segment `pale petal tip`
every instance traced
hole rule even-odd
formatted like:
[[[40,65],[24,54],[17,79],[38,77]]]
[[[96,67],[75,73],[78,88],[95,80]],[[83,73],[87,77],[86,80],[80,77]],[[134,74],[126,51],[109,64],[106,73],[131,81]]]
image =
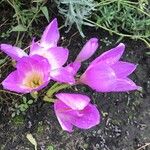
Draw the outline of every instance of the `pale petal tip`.
[[[56,26],[54,27],[58,28],[58,23],[57,18],[55,18],[49,23],[48,27],[49,25],[52,26]]]
[[[0,49],[2,50],[7,48],[7,49],[12,47],[13,46],[9,44],[5,44],[4,43],[0,44]]]
[[[143,91],[143,88],[141,86],[137,86],[137,90],[141,92]]]
[[[96,38],[92,38],[90,39],[91,45],[95,48],[93,49],[97,49],[99,44],[98,43],[99,40]]]
[[[54,22],[58,23],[57,22],[57,18],[55,18],[51,21]]]
[[[120,43],[116,48],[119,50],[121,55],[124,53],[125,48],[125,44],[124,43]]]
[[[117,46],[124,47],[125,47],[125,44],[123,43],[119,43],[119,45]]]
[[[54,18],[45,29],[41,38],[40,43],[41,46],[47,48],[53,47],[57,46],[57,42],[58,42],[60,36],[58,27],[58,23],[56,18]]]
[[[117,49],[115,50],[119,49],[117,50],[121,51],[122,55],[125,49],[125,44],[123,43],[119,43],[116,47]]]
[[[93,42],[98,42],[98,38],[94,37],[90,39],[92,43]]]

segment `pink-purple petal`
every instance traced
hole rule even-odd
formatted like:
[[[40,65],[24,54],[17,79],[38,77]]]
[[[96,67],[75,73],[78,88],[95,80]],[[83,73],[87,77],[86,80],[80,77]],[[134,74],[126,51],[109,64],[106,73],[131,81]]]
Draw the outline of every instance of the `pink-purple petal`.
[[[107,92],[111,89],[109,88],[116,79],[116,77],[115,73],[113,69],[107,65],[97,65],[94,67],[92,67],[86,71],[85,72],[80,78],[80,82],[85,84],[92,88],[93,89],[100,92]]]
[[[56,97],[63,102],[72,109],[77,110],[81,110],[85,108],[83,107],[86,107],[90,101],[90,98],[88,96],[79,94],[75,94],[63,93],[58,93],[60,94],[56,94]]]
[[[50,76],[53,80],[64,83],[74,84],[75,82],[75,80],[72,74],[65,69],[66,68],[61,67],[61,68],[53,70],[50,72]]]
[[[110,90],[114,92],[122,92],[127,91],[136,90],[140,87],[136,85],[131,79],[127,78],[122,78],[124,79],[118,79],[110,86]]]
[[[74,62],[69,64],[64,68],[71,74],[74,75],[76,75],[81,66],[81,63],[79,62]]]
[[[10,73],[2,83],[4,89],[17,92],[20,93],[27,93],[31,90],[29,89],[24,86],[22,86],[22,79],[18,73],[19,72],[15,71],[11,73]]]
[[[8,44],[1,44],[0,47],[0,49],[13,59],[18,60],[24,56],[28,56],[27,55],[23,50],[18,47],[13,46]]]
[[[98,47],[98,39],[96,38],[91,38],[84,46],[81,51],[78,55],[75,61],[81,62],[86,60],[90,58],[95,52]]]
[[[30,55],[30,56],[35,55],[39,55],[47,59],[48,60],[50,65],[51,65],[51,69],[53,70],[61,67],[65,64],[68,58],[69,53],[68,49],[61,47],[52,47],[54,48],[46,49],[42,49],[44,48],[38,49],[36,50],[31,52]]]
[[[48,48],[52,47],[57,46],[57,42],[58,42],[60,36],[58,26],[57,20],[56,18],[48,25],[43,33],[40,43],[41,46],[47,48]]]
[[[99,112],[95,106],[91,104],[87,104],[82,110],[75,110],[70,107],[64,103],[64,102],[60,100],[56,100],[54,104],[54,107],[55,113],[62,128],[64,130],[71,132],[73,131],[73,125],[75,125],[77,127],[84,129],[88,129],[100,123],[100,116]],[[76,99],[73,100],[76,101]]]
[[[46,59],[43,57],[38,55],[34,55],[29,57],[24,57],[19,61],[18,62],[16,66],[16,67],[20,73],[21,74],[26,74],[32,70],[34,70],[38,72],[42,72],[40,73],[43,74],[43,77],[45,81],[50,79],[50,74],[49,76],[51,69],[51,67],[47,60],[48,59]]]
[[[52,67],[52,69],[56,69],[61,67],[61,66],[65,64],[68,58],[69,53],[68,49],[61,47],[52,47],[54,48],[50,48],[48,51],[50,54],[50,58],[48,58],[49,61]]]
[[[57,118],[63,130],[70,132],[73,132],[73,126],[70,122],[66,121],[62,118],[60,119],[58,116]]]
[[[35,55],[31,57],[22,57],[18,62],[16,66],[17,70],[11,73],[8,76],[2,83],[5,89],[12,91],[14,91],[20,93],[27,93],[35,91],[37,91],[43,88],[49,83],[50,79],[50,66],[47,60],[43,57],[36,55]],[[34,87],[32,84],[34,81],[30,80],[32,79],[32,74],[34,78],[34,74],[35,75],[35,79],[39,79],[39,85]],[[31,79],[30,78],[31,76]]]
[[[36,54],[36,51],[41,51],[39,50],[43,51],[45,49],[41,47],[39,43],[40,42],[35,42],[34,39],[34,37],[30,46],[30,55]]]
[[[110,50],[105,52],[94,60],[91,64],[91,66],[93,66],[98,63],[112,65],[114,64],[119,60],[123,53],[125,48],[125,45],[122,43],[120,43],[117,47],[113,48]]]
[[[64,113],[63,114],[64,111],[69,109],[67,105],[65,105],[62,101],[58,100],[56,100],[54,104],[54,110],[57,118],[63,130],[70,132],[74,131],[73,130],[73,126],[72,123],[67,120],[69,120],[68,116]]]
[[[136,68],[137,65],[136,65],[132,63],[125,62],[121,61],[118,61],[118,62],[112,65],[111,67],[115,72],[115,73],[118,78],[122,78],[126,77],[132,73]]]
[[[79,128],[86,129],[88,129],[99,124],[100,122],[100,116],[99,112],[96,107],[97,106],[91,105],[93,104],[88,104],[84,109],[78,112],[77,116],[73,116],[72,114],[72,119],[71,117],[70,122],[74,125]]]

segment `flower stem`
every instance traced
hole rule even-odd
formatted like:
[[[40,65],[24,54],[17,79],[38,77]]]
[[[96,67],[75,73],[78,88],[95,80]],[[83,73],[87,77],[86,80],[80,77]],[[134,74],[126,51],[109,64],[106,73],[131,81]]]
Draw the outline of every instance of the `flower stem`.
[[[61,84],[57,82],[54,84],[53,84],[49,90],[51,90],[55,88]]]
[[[63,89],[69,88],[72,86],[68,84],[63,84],[59,85],[59,83],[55,83],[47,92],[43,99],[45,101],[50,102],[54,102],[55,99],[52,99],[53,94]]]

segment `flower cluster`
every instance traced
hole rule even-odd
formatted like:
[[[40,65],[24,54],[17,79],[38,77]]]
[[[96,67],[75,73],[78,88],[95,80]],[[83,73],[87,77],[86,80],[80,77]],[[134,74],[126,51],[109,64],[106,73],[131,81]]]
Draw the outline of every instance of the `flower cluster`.
[[[124,52],[125,46],[122,42],[116,47],[104,53],[91,62],[89,66],[81,76],[77,78],[77,73],[81,66],[81,63],[89,58],[94,54],[98,47],[98,38],[92,38],[85,44],[80,52],[76,58],[75,61],[65,66],[64,65],[67,61],[69,53],[68,49],[58,46],[57,44],[60,37],[58,26],[57,19],[54,19],[46,28],[40,40],[40,41],[35,42],[33,38],[30,46],[30,50],[29,54],[25,53],[22,49],[8,44],[1,44],[0,49],[9,56],[16,61],[15,71],[9,74],[6,79],[2,83],[3,87],[8,90],[20,93],[29,93],[40,90],[47,86],[51,80],[56,81],[60,84],[60,83],[64,83],[70,85],[81,84],[85,84],[95,90],[99,92],[115,92],[135,90],[139,88],[128,76],[136,69],[136,65],[128,62],[120,61],[120,58]],[[98,110],[95,105],[90,103],[90,98],[85,95],[79,94],[62,93],[58,93],[54,102],[54,107],[55,113],[62,128],[67,131],[72,132],[74,126],[85,129],[88,129],[100,123],[100,115]]]

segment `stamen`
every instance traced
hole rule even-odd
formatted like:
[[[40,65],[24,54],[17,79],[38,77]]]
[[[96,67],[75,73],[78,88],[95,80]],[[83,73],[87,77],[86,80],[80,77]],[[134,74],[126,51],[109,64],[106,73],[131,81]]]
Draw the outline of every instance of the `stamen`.
[[[43,79],[41,74],[37,72],[32,72],[28,74],[24,81],[24,85],[31,88],[36,88],[43,84]]]

